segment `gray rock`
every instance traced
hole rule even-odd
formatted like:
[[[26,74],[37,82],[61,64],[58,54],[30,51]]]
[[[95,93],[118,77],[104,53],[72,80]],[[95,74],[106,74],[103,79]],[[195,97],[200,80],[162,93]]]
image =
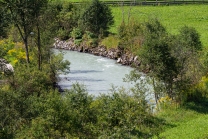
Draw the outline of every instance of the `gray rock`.
[[[121,58],[118,58],[117,63],[121,63]]]

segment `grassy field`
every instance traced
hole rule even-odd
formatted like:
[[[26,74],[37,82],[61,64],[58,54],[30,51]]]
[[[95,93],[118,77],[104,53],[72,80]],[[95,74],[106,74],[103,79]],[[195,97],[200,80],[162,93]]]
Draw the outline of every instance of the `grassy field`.
[[[184,106],[180,108],[169,107],[163,111],[159,113],[158,117],[164,119],[169,125],[164,130],[164,131],[157,136],[153,137],[153,139],[158,139],[162,138],[167,139],[207,139],[208,137],[208,111],[208,102],[206,101],[207,102],[202,102],[198,104],[193,103],[189,103]]]
[[[166,28],[169,33],[174,34],[178,33],[178,31],[181,27],[186,26],[194,27],[200,33],[202,42],[205,47],[208,47],[208,5],[173,5],[171,6],[138,6],[132,7],[131,12],[131,17],[133,17],[136,21],[141,22],[147,21],[148,19],[153,18],[157,18]],[[127,19],[128,14],[129,10],[129,8],[127,5],[126,7],[111,7],[115,19],[115,23],[113,27],[109,30],[112,31],[110,32],[117,33],[118,26],[119,26],[122,20],[122,8],[124,9],[124,14],[126,21]],[[78,2],[87,1],[85,0],[64,0],[62,1]],[[115,1],[113,0],[100,0],[103,1]]]
[[[208,5],[182,5],[178,6],[140,6],[132,7],[131,12],[131,17],[133,17],[137,22],[141,22],[148,21],[148,19],[153,18],[157,18],[166,28],[168,32],[174,34],[178,33],[178,29],[184,26],[188,26],[196,28],[196,30],[200,33],[201,37],[201,41],[202,41],[204,46],[208,47]],[[117,33],[117,29],[120,24],[122,20],[122,8],[120,7],[112,7],[112,11],[115,19],[115,23],[113,27],[112,27],[110,31],[114,33]],[[129,7],[124,7],[124,11],[125,19],[126,21],[128,15]]]
[[[200,115],[195,119],[193,119],[174,128],[166,130],[165,132],[160,134],[160,138],[173,139],[199,139],[208,138],[208,115]]]

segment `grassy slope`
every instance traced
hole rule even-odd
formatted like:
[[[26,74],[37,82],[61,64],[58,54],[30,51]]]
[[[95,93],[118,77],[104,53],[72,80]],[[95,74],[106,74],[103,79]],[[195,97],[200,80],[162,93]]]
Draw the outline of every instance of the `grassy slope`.
[[[199,139],[208,138],[208,106],[207,108],[208,103],[206,102],[207,103],[202,103],[196,104],[192,103],[188,103],[186,107],[179,108],[177,109],[173,107],[170,107],[158,114],[158,117],[165,119],[167,123],[169,123],[171,126],[165,128],[163,132],[157,138],[155,135],[154,139],[162,138],[169,139]]]
[[[196,118],[187,122],[184,123],[174,128],[166,130],[165,132],[160,134],[160,138],[161,137],[168,139],[186,139],[207,138],[208,136],[208,115],[201,115]]]
[[[179,6],[142,6],[132,7],[131,13],[131,17],[132,17],[139,22],[143,22],[148,20],[150,18],[158,18],[163,25],[167,28],[167,31],[173,34],[177,33],[179,28],[180,28],[186,25],[187,26],[193,27],[197,29],[201,36],[201,40],[202,40],[204,46],[208,47],[208,39],[207,41],[208,35],[208,5],[181,5]],[[115,24],[111,29],[112,32],[117,33],[117,29],[120,24],[122,20],[122,8],[120,7],[112,7],[112,11],[115,18]],[[124,7],[125,17],[125,19],[127,19],[128,11],[129,11],[129,7]]]

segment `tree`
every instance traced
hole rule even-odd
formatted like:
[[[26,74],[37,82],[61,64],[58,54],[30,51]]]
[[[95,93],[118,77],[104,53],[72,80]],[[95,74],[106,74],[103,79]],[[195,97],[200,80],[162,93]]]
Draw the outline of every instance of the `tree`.
[[[145,41],[142,47],[141,48],[139,55],[141,59],[144,66],[142,70],[147,72],[147,74],[152,80],[154,91],[156,103],[159,98],[160,93],[163,93],[160,91],[156,91],[159,89],[156,89],[159,82],[163,82],[164,83],[164,87],[168,95],[172,98],[174,97],[173,90],[173,79],[176,78],[178,71],[176,63],[176,59],[171,55],[171,48],[169,44],[168,45],[169,39],[169,38],[164,27],[160,24],[158,20],[154,20],[145,24],[146,28],[145,29]]]
[[[64,40],[69,38],[70,32],[71,32],[73,28],[78,26],[78,22],[79,14],[82,5],[73,5],[72,3],[68,2],[62,2],[61,5],[62,3],[62,8],[58,15],[58,20],[59,28],[57,36],[61,38],[61,39],[65,39]]]
[[[44,10],[43,8],[47,6],[48,0],[35,0],[38,2],[36,2],[32,5],[36,8],[33,9],[34,14],[33,12],[34,15],[35,25],[37,33],[37,39],[38,55],[38,68],[40,71],[41,67],[42,59],[41,44],[41,30],[40,28],[41,24],[40,26],[41,15],[43,14]]]
[[[178,100],[180,102],[184,101],[186,98],[183,97],[187,95],[185,92],[198,82],[201,77],[200,65],[199,58],[199,53],[202,48],[199,35],[194,28],[183,27],[178,35],[171,35],[167,34],[164,27],[156,19],[145,24],[146,28],[145,27],[144,43],[141,48],[139,53],[142,63],[141,69],[147,73],[147,74],[152,80],[156,103],[159,98],[161,92],[161,95],[168,95],[172,99]]]
[[[0,5],[0,38],[4,38],[7,37],[7,29],[9,26],[9,18],[7,14],[8,14],[6,10],[5,11],[2,5]]]
[[[182,101],[182,99],[186,99],[186,97],[190,94],[186,93],[189,92],[188,90],[198,83],[202,76],[202,66],[200,60],[200,56],[202,48],[202,45],[200,40],[200,36],[196,30],[195,28],[185,26],[180,29],[180,33],[178,35],[174,36],[170,44],[172,48],[172,54],[175,58],[177,62],[178,67],[178,74],[176,78],[174,80],[177,90],[178,94],[178,98]]]
[[[114,22],[111,10],[110,9],[108,6],[98,0],[93,0],[86,8],[82,14],[80,18],[81,22],[81,26],[79,27],[83,28],[84,31],[89,31],[93,33],[97,36],[103,32],[107,32],[109,28]]]
[[[24,43],[25,47],[26,57],[27,63],[30,63],[29,52],[28,43],[28,39],[32,30],[35,25],[37,26],[37,22],[36,22],[39,17],[41,9],[47,1],[48,0],[41,1],[43,0],[34,0],[30,1],[26,0],[21,1],[17,0],[1,0],[0,3],[4,6],[5,10],[7,10],[9,11],[12,23],[14,23],[17,28]]]

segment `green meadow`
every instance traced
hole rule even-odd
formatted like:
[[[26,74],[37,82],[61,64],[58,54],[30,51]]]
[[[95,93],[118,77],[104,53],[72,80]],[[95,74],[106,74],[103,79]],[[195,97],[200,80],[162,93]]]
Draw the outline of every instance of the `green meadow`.
[[[208,101],[203,101],[205,102],[196,103],[190,102],[181,107],[168,106],[158,113],[157,117],[160,118],[164,119],[166,121],[166,125],[163,129],[163,131],[156,136],[153,137],[153,139],[207,139],[208,137],[208,114],[207,116],[208,110]]]
[[[178,5],[164,6],[160,5],[156,6],[135,6],[131,7],[127,6],[123,7],[111,6],[114,17],[115,22],[114,26],[110,29],[111,32],[116,33],[118,28],[121,23],[122,19],[124,13],[125,20],[127,20],[129,12],[130,9],[130,13],[131,17],[132,18],[138,22],[143,22],[149,20],[147,19],[155,18],[159,19],[159,20],[166,28],[169,33],[174,34],[178,33],[179,28],[186,26],[194,27],[199,32],[201,36],[201,40],[204,46],[208,47],[208,40],[207,42],[208,34],[208,5],[201,5],[203,4],[196,5],[192,4],[194,5]],[[79,2],[88,1],[86,0],[62,0],[65,1],[75,2]],[[103,1],[115,1],[113,0],[100,0]]]
[[[131,10],[130,12],[131,18],[138,22],[143,22],[147,21],[152,18],[157,18],[166,28],[169,33],[174,34],[178,33],[178,31],[181,27],[185,26],[194,27],[198,31],[201,36],[201,40],[204,46],[208,47],[208,5],[177,5],[173,6],[139,6],[131,7],[112,7],[112,11],[114,16],[115,22],[114,26],[112,27],[110,31],[117,34],[117,30],[120,24],[121,24],[123,12],[124,12],[125,21],[127,22],[129,10]]]

